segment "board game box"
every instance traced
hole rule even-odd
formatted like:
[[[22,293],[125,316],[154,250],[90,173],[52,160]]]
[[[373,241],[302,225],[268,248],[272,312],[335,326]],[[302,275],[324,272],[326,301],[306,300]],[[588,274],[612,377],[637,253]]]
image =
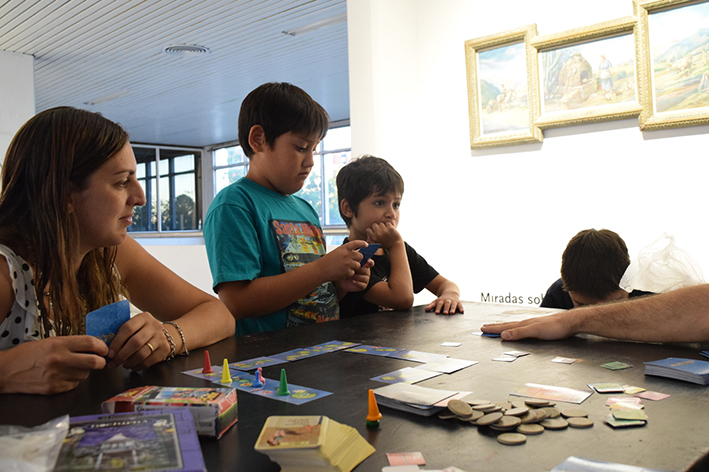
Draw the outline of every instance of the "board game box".
[[[202,388],[145,386],[128,390],[103,402],[101,410],[105,413],[129,412],[180,407],[187,407],[191,410],[198,435],[213,436],[218,439],[238,420],[237,395],[235,388]]]
[[[206,470],[191,411],[186,408],[174,408],[165,410],[155,410],[127,413],[108,414],[74,417],[70,419],[69,431],[62,445],[54,472],[139,470],[143,472],[159,471],[202,472]]]

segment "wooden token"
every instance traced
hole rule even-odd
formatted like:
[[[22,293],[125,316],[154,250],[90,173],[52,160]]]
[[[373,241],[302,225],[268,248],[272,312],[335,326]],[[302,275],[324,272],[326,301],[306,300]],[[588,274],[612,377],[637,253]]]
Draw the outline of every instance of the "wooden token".
[[[591,419],[584,417],[571,417],[567,419],[567,421],[569,426],[575,428],[588,428],[592,427],[594,423]]]
[[[474,422],[481,418],[486,414],[480,411],[473,411],[467,421],[472,422]]]
[[[567,421],[561,418],[549,418],[544,420],[540,423],[545,429],[556,430],[566,429],[569,425]]]
[[[561,416],[561,412],[557,408],[551,407],[540,408],[543,410],[547,412],[548,413],[547,418],[557,418]]]
[[[561,413],[565,418],[578,417],[587,417],[588,413],[584,410],[580,409],[569,409],[567,410],[561,412]]]
[[[520,407],[522,408],[514,408],[510,409],[505,412],[505,415],[521,417],[525,415],[529,412],[529,408],[525,407]]]
[[[479,426],[484,426],[489,425],[499,420],[503,416],[502,413],[498,412],[495,412],[484,415],[475,422]]]
[[[441,419],[445,420],[450,419],[457,418],[457,415],[454,414],[448,411],[444,412],[440,412],[438,416],[440,420]]]
[[[473,410],[478,410],[482,411],[500,409],[496,404],[492,403],[488,403],[484,404],[480,404],[474,405],[472,407]]]
[[[471,415],[473,411],[470,405],[467,403],[457,399],[453,399],[448,402],[447,406],[450,411],[454,414],[460,417],[467,417]]]
[[[482,399],[473,399],[466,402],[470,405],[473,406],[485,404],[491,404],[492,402],[488,400]]]
[[[516,429],[517,432],[522,434],[529,435],[535,435],[540,434],[544,432],[544,427],[539,424],[520,424]]]
[[[527,439],[525,435],[517,433],[503,433],[498,436],[497,439],[498,442],[505,445],[517,445],[524,444]]]
[[[499,420],[489,425],[491,428],[497,430],[511,430],[517,427],[521,422],[520,418],[516,417],[508,416],[502,416]]]
[[[548,400],[538,399],[528,399],[530,400],[525,400],[525,404],[528,406],[535,408],[539,408],[543,407],[552,406],[552,402],[551,404]]]
[[[522,424],[536,423],[538,417],[534,410],[530,410],[532,411],[529,411],[524,415],[520,418]]]

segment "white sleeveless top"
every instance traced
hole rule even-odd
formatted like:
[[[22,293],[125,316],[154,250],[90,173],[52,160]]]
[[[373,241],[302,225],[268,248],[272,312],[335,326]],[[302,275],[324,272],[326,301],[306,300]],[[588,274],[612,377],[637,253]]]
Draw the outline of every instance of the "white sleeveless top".
[[[7,261],[15,295],[15,301],[9,314],[0,325],[0,350],[6,350],[24,342],[41,339],[42,328],[39,316],[39,312],[32,271],[29,265],[9,248],[0,244],[0,255],[5,257]]]

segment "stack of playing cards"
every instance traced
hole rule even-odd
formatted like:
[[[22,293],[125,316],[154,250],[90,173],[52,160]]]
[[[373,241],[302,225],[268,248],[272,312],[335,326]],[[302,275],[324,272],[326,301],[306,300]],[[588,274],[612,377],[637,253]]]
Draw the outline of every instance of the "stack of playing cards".
[[[373,390],[378,404],[392,408],[417,414],[423,416],[430,416],[443,410],[446,407],[436,405],[446,399],[450,398],[459,393],[458,391],[448,391],[422,387],[405,383],[396,383],[378,388]]]
[[[645,374],[672,378],[689,382],[705,385],[709,384],[709,362],[699,360],[680,358],[668,358],[666,359],[650,362],[645,362]]]
[[[271,460],[278,463],[281,467],[282,472],[306,471],[311,472],[349,472],[376,450],[352,427],[338,423],[324,416],[272,416],[267,419],[255,446],[255,450],[269,456]]]

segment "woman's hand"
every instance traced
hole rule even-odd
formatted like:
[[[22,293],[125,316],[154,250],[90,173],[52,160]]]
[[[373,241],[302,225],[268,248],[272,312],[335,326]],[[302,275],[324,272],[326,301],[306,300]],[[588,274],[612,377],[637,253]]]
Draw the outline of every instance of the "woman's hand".
[[[72,390],[94,370],[101,370],[106,364],[104,357],[109,353],[105,343],[94,337],[84,335],[80,336],[61,336],[25,342],[8,350],[0,352],[0,393],[20,393],[53,394]]]
[[[122,366],[128,369],[137,370],[142,370],[164,360],[172,353],[171,348],[164,333],[162,323],[147,311],[134,316],[123,324],[111,343],[108,350],[109,366],[113,367]],[[181,346],[181,341],[173,338],[177,346]]]

